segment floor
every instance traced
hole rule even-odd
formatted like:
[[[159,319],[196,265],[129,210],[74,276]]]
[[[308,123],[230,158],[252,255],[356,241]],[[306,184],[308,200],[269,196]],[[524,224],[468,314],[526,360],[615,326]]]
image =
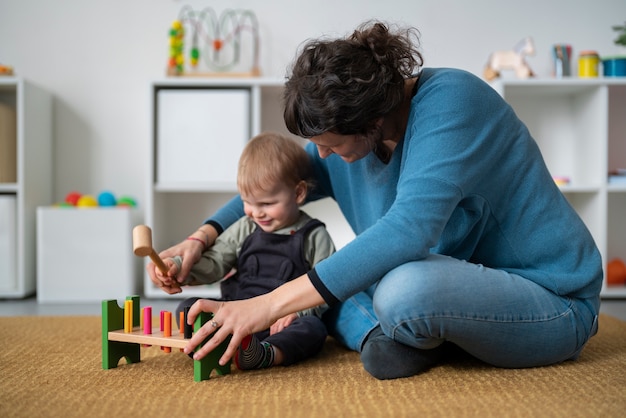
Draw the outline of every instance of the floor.
[[[0,316],[61,316],[84,315],[90,315],[101,316],[101,302],[71,303],[38,303],[36,297],[31,297],[24,299],[8,299],[0,300]],[[163,310],[173,312],[182,298],[158,299],[149,299],[142,297],[140,301],[141,306],[151,306],[154,313]],[[120,306],[123,304],[123,298],[117,301]]]
[[[90,315],[101,315],[101,302],[83,303],[51,303],[39,304],[34,296],[30,298],[15,300],[0,300],[0,316],[28,316],[32,315],[45,316]],[[622,299],[604,299],[601,305],[601,312],[621,319],[626,321],[626,300]],[[173,312],[180,301],[180,298],[160,299],[151,299],[141,298],[141,306],[152,306],[153,312],[158,312],[162,310]],[[117,303],[124,303],[121,300]]]

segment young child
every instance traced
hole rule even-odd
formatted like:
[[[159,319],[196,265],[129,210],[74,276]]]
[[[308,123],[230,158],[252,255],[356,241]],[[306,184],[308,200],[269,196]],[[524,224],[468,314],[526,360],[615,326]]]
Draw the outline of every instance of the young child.
[[[238,170],[237,186],[244,205],[244,216],[221,234],[212,247],[205,249],[201,259],[194,265],[188,277],[181,285],[196,285],[214,283],[224,278],[234,268],[236,273],[221,283],[222,300],[246,299],[269,292],[284,283],[309,271],[314,265],[334,252],[334,244],[323,224],[299,209],[307,197],[312,170],[309,159],[303,148],[293,140],[276,133],[262,133],[248,142],[240,158]],[[320,306],[283,317],[266,330],[249,336],[243,340],[235,359],[238,368],[244,370],[292,364],[317,354],[321,349],[327,336],[327,331],[321,319],[324,307]],[[164,282],[169,278],[175,278],[180,269],[182,258],[177,256],[163,260],[169,268],[168,277],[157,273]],[[178,312],[193,304],[199,298],[189,298],[179,305]]]

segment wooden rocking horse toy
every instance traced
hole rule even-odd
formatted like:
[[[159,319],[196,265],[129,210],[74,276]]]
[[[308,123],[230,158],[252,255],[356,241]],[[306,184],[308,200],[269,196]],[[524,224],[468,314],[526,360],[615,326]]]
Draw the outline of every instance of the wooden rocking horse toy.
[[[511,50],[505,51],[497,51],[491,54],[485,67],[483,75],[486,80],[490,81],[500,76],[501,70],[514,70],[517,77],[523,79],[535,76],[533,72],[526,62],[525,57],[535,55],[535,49],[533,39],[528,37],[515,44],[517,45]]]

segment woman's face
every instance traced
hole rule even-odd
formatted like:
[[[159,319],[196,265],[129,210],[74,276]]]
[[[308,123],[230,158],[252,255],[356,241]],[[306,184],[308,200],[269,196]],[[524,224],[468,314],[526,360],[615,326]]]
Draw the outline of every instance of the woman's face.
[[[336,154],[346,162],[351,163],[363,158],[371,152],[372,148],[372,142],[365,139],[363,135],[341,135],[330,132],[326,132],[320,135],[310,138],[310,141],[316,144],[320,157],[324,159],[332,154]]]

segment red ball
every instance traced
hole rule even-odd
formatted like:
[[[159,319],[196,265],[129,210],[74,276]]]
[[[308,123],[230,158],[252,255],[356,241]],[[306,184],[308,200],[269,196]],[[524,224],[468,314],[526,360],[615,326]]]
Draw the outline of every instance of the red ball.
[[[78,201],[82,195],[79,192],[73,191],[69,193],[68,193],[65,198],[65,202],[72,205],[72,206],[76,206]]]

